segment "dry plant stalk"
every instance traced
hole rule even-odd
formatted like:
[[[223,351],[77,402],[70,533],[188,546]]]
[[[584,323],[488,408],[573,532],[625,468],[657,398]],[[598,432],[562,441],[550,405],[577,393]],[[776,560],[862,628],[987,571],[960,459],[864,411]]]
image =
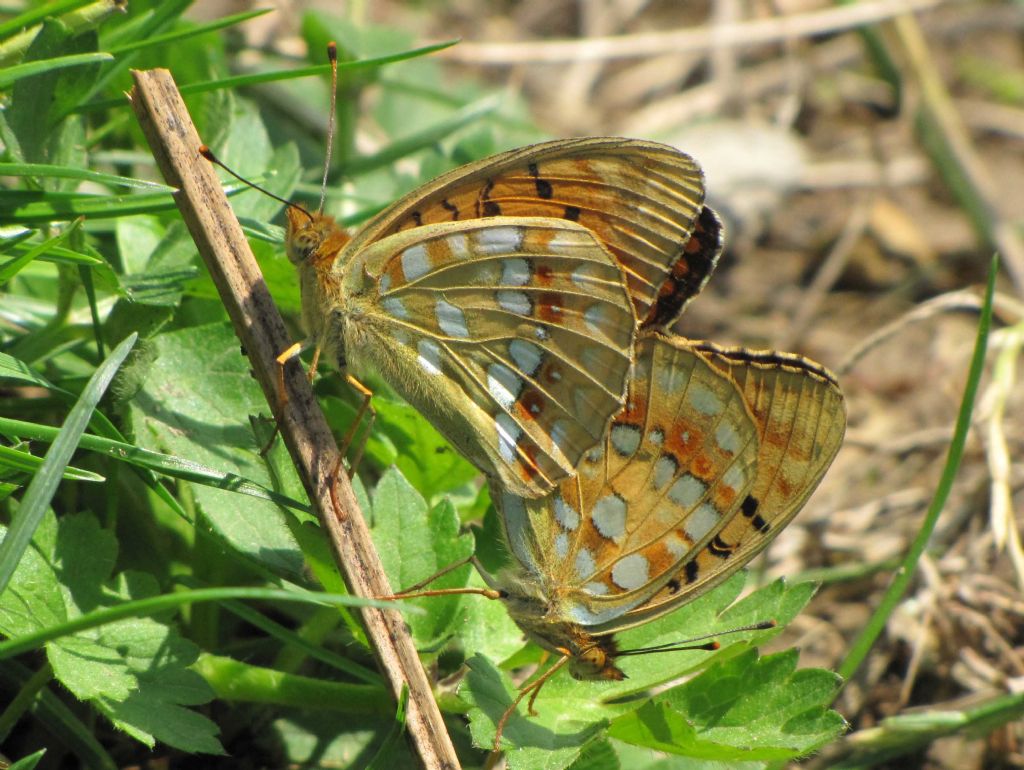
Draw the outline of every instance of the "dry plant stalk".
[[[701,52],[776,43],[843,31],[876,23],[907,13],[919,12],[962,0],[871,0],[850,5],[770,18],[664,31],[578,39],[500,42],[466,42],[437,53],[439,58],[454,62],[483,66],[506,66],[518,64],[560,64],[568,62],[599,61]]]
[[[283,438],[334,553],[335,560],[352,594],[367,598],[392,593],[346,475],[342,472],[338,481],[338,510],[332,504],[330,490],[338,448],[300,365],[286,366],[285,379],[289,401],[283,405],[277,392],[278,370],[275,357],[292,343],[212,165],[199,155],[201,142],[169,71],[161,70],[133,71],[135,85],[129,97],[166,182],[176,188],[175,200],[213,279],[273,412]],[[376,658],[396,699],[407,685],[409,689],[407,729],[414,748],[426,768],[459,768],[459,763],[415,649],[398,612],[361,607],[360,613]]]

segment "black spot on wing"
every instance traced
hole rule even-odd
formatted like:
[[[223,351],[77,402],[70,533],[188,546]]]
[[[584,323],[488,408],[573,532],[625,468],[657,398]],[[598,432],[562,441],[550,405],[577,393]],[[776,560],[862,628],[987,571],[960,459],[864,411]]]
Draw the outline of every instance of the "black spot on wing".
[[[551,183],[547,180],[540,177],[538,167],[536,163],[530,163],[528,167],[529,173],[534,177],[535,183],[535,187],[538,197],[545,200],[551,199],[553,195],[553,189]]]
[[[441,200],[441,205],[443,209],[451,214],[452,221],[457,221],[460,217],[460,212],[458,207],[450,202],[447,198]]]
[[[741,510],[743,515],[748,518],[752,517],[757,511],[759,505],[759,501],[751,495],[747,495],[741,504]]]
[[[729,558],[733,554],[734,546],[728,544],[719,536],[715,536],[712,541],[708,544],[707,548],[710,553],[718,558],[725,559]]]
[[[495,201],[491,200],[490,197],[494,187],[494,181],[489,179],[485,184],[481,191],[478,205],[479,209],[479,216],[486,217],[498,216],[502,213],[500,205]]]
[[[751,519],[752,526],[760,532],[765,533],[770,529],[770,525],[757,513],[759,501],[749,494],[743,501],[741,505],[741,512],[747,518]]]

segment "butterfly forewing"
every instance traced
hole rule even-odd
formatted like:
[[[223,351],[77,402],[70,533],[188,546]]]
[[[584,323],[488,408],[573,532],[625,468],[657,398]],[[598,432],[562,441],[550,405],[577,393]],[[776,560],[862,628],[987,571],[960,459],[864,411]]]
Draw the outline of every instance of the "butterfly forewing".
[[[514,150],[453,170],[405,197],[373,219],[354,238],[357,249],[403,229],[489,217],[553,217],[577,222],[591,230],[621,264],[640,320],[659,325],[669,325],[690,298],[699,292],[712,271],[720,249],[720,224],[712,211],[704,206],[703,174],[692,158],[664,144],[617,138],[583,138],[549,142]]]
[[[458,222],[400,231],[352,255],[357,264],[346,268],[352,298],[345,347],[350,358],[362,357],[378,368],[405,398],[422,411],[468,459],[516,494],[535,498],[572,473],[582,456],[600,440],[611,417],[620,410],[631,361],[635,318],[615,261],[586,228],[565,220],[504,218]]]

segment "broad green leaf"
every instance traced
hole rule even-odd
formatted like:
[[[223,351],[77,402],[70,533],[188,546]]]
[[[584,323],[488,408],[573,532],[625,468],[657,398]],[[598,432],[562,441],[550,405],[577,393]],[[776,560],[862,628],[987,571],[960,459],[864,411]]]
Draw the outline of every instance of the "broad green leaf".
[[[82,393],[70,411],[61,430],[27,489],[9,530],[0,545],[0,596],[4,592],[35,531],[43,519],[66,467],[99,401],[135,342],[135,335],[124,339],[92,375]]]
[[[250,375],[248,364],[239,351],[238,341],[227,325],[220,324],[189,328],[159,335],[151,340],[151,362],[132,373],[143,380],[142,387],[128,403],[137,441],[142,448],[193,459],[197,463],[248,478],[268,488],[272,485],[248,421],[248,414],[268,411],[263,394]],[[279,507],[267,502],[200,485],[192,486],[195,499],[212,527],[237,550],[291,580],[302,579],[303,558]]]
[[[58,165],[67,165],[57,156],[69,147],[69,142],[61,140],[58,129],[70,109],[77,105],[78,99],[89,90],[99,71],[99,62],[76,61],[77,66],[61,69],[53,69],[34,75],[20,78],[14,83],[8,113],[9,124],[17,136],[25,160],[32,162],[52,162]],[[47,20],[27,50],[23,63],[18,66],[23,68],[55,58],[96,53],[97,39],[95,31],[75,35],[60,21]],[[80,123],[79,119],[72,119],[71,123]],[[50,142],[56,135],[58,142]]]
[[[151,747],[156,740],[191,751],[222,753],[212,722],[185,707],[209,702],[213,694],[202,678],[188,668],[198,658],[198,648],[154,617],[123,619],[47,642],[45,651],[56,678],[79,699],[90,702],[116,726]],[[27,550],[6,592],[0,595],[0,629],[9,638],[35,632],[101,608],[157,594],[157,585],[151,574],[126,572],[111,576],[117,553],[117,541],[88,514],[66,515],[56,527],[52,516],[39,528],[34,546]]]
[[[723,762],[715,760],[708,760],[674,754],[668,754],[645,747],[632,745],[611,739],[606,742],[611,746],[619,760],[621,767],[630,770],[765,770],[768,766],[763,762],[745,762],[737,761]]]
[[[781,761],[804,755],[841,733],[844,727],[843,719],[827,708],[839,684],[833,673],[819,669],[796,670],[798,651],[790,650],[759,659],[755,650],[749,650],[732,659],[712,666],[693,679],[644,704],[640,709],[613,722],[608,734],[620,740],[672,753],[722,761]]]
[[[576,681],[563,670],[543,686],[536,700],[537,717],[527,717],[525,703],[509,721],[502,740],[516,749],[508,754],[511,768],[529,768],[540,762],[550,769],[567,767],[574,762],[587,743],[612,721],[639,708],[648,700],[643,697],[651,688],[680,678],[717,661],[725,661],[747,648],[747,643],[768,639],[776,630],[735,632],[719,638],[723,648],[717,651],[688,650],[624,657],[620,663],[628,678],[621,682]],[[667,643],[685,643],[687,639],[726,632],[751,623],[773,619],[783,626],[805,605],[814,591],[811,585],[788,586],[779,580],[731,606],[742,588],[745,577],[741,572],[721,586],[660,619],[617,635],[620,650],[636,649]],[[494,666],[479,656],[470,662],[471,671],[460,693],[475,705],[470,711],[471,729],[476,746],[489,747],[493,740],[495,725],[516,694],[502,674],[500,680]]]
[[[57,522],[51,511],[47,511],[35,531],[32,542],[25,551],[6,589],[0,593],[0,631],[7,637],[14,637],[63,622],[68,616],[60,585],[52,567],[53,551],[56,536]]]
[[[382,398],[374,401],[379,427],[391,440],[397,452],[396,465],[413,486],[429,500],[434,501],[444,494],[454,492],[479,475],[473,466],[456,452],[428,421],[412,407],[402,402]]]
[[[447,566],[466,559],[472,554],[473,542],[471,535],[459,535],[459,519],[449,501],[443,501],[429,511],[423,498],[397,470],[392,469],[383,475],[374,492],[372,503],[372,534],[385,570],[395,591],[400,591],[432,576]],[[423,616],[408,616],[407,621],[419,648],[430,650],[435,649],[456,631],[463,601],[474,597],[450,596],[446,597],[425,597],[409,601],[427,611]],[[435,581],[426,588],[448,588],[465,586],[472,567],[467,564]]]

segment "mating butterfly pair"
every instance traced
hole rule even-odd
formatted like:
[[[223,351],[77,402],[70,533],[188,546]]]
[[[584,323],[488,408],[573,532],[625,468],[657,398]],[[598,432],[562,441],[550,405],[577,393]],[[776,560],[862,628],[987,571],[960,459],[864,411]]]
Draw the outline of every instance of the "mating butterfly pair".
[[[288,209],[288,254],[299,270],[306,326],[314,343],[346,366],[375,369],[488,477],[517,569],[486,580],[504,596],[511,615],[533,640],[563,657],[578,678],[621,679],[612,634],[656,618],[717,585],[764,548],[800,509],[837,453],[845,427],[844,399],[828,371],[796,355],[725,348],[672,336],[665,332],[709,277],[721,248],[721,224],[704,202],[703,174],[691,158],[667,146],[635,140],[592,138],[551,142],[515,150],[455,170],[407,195],[349,238],[326,216]]]

